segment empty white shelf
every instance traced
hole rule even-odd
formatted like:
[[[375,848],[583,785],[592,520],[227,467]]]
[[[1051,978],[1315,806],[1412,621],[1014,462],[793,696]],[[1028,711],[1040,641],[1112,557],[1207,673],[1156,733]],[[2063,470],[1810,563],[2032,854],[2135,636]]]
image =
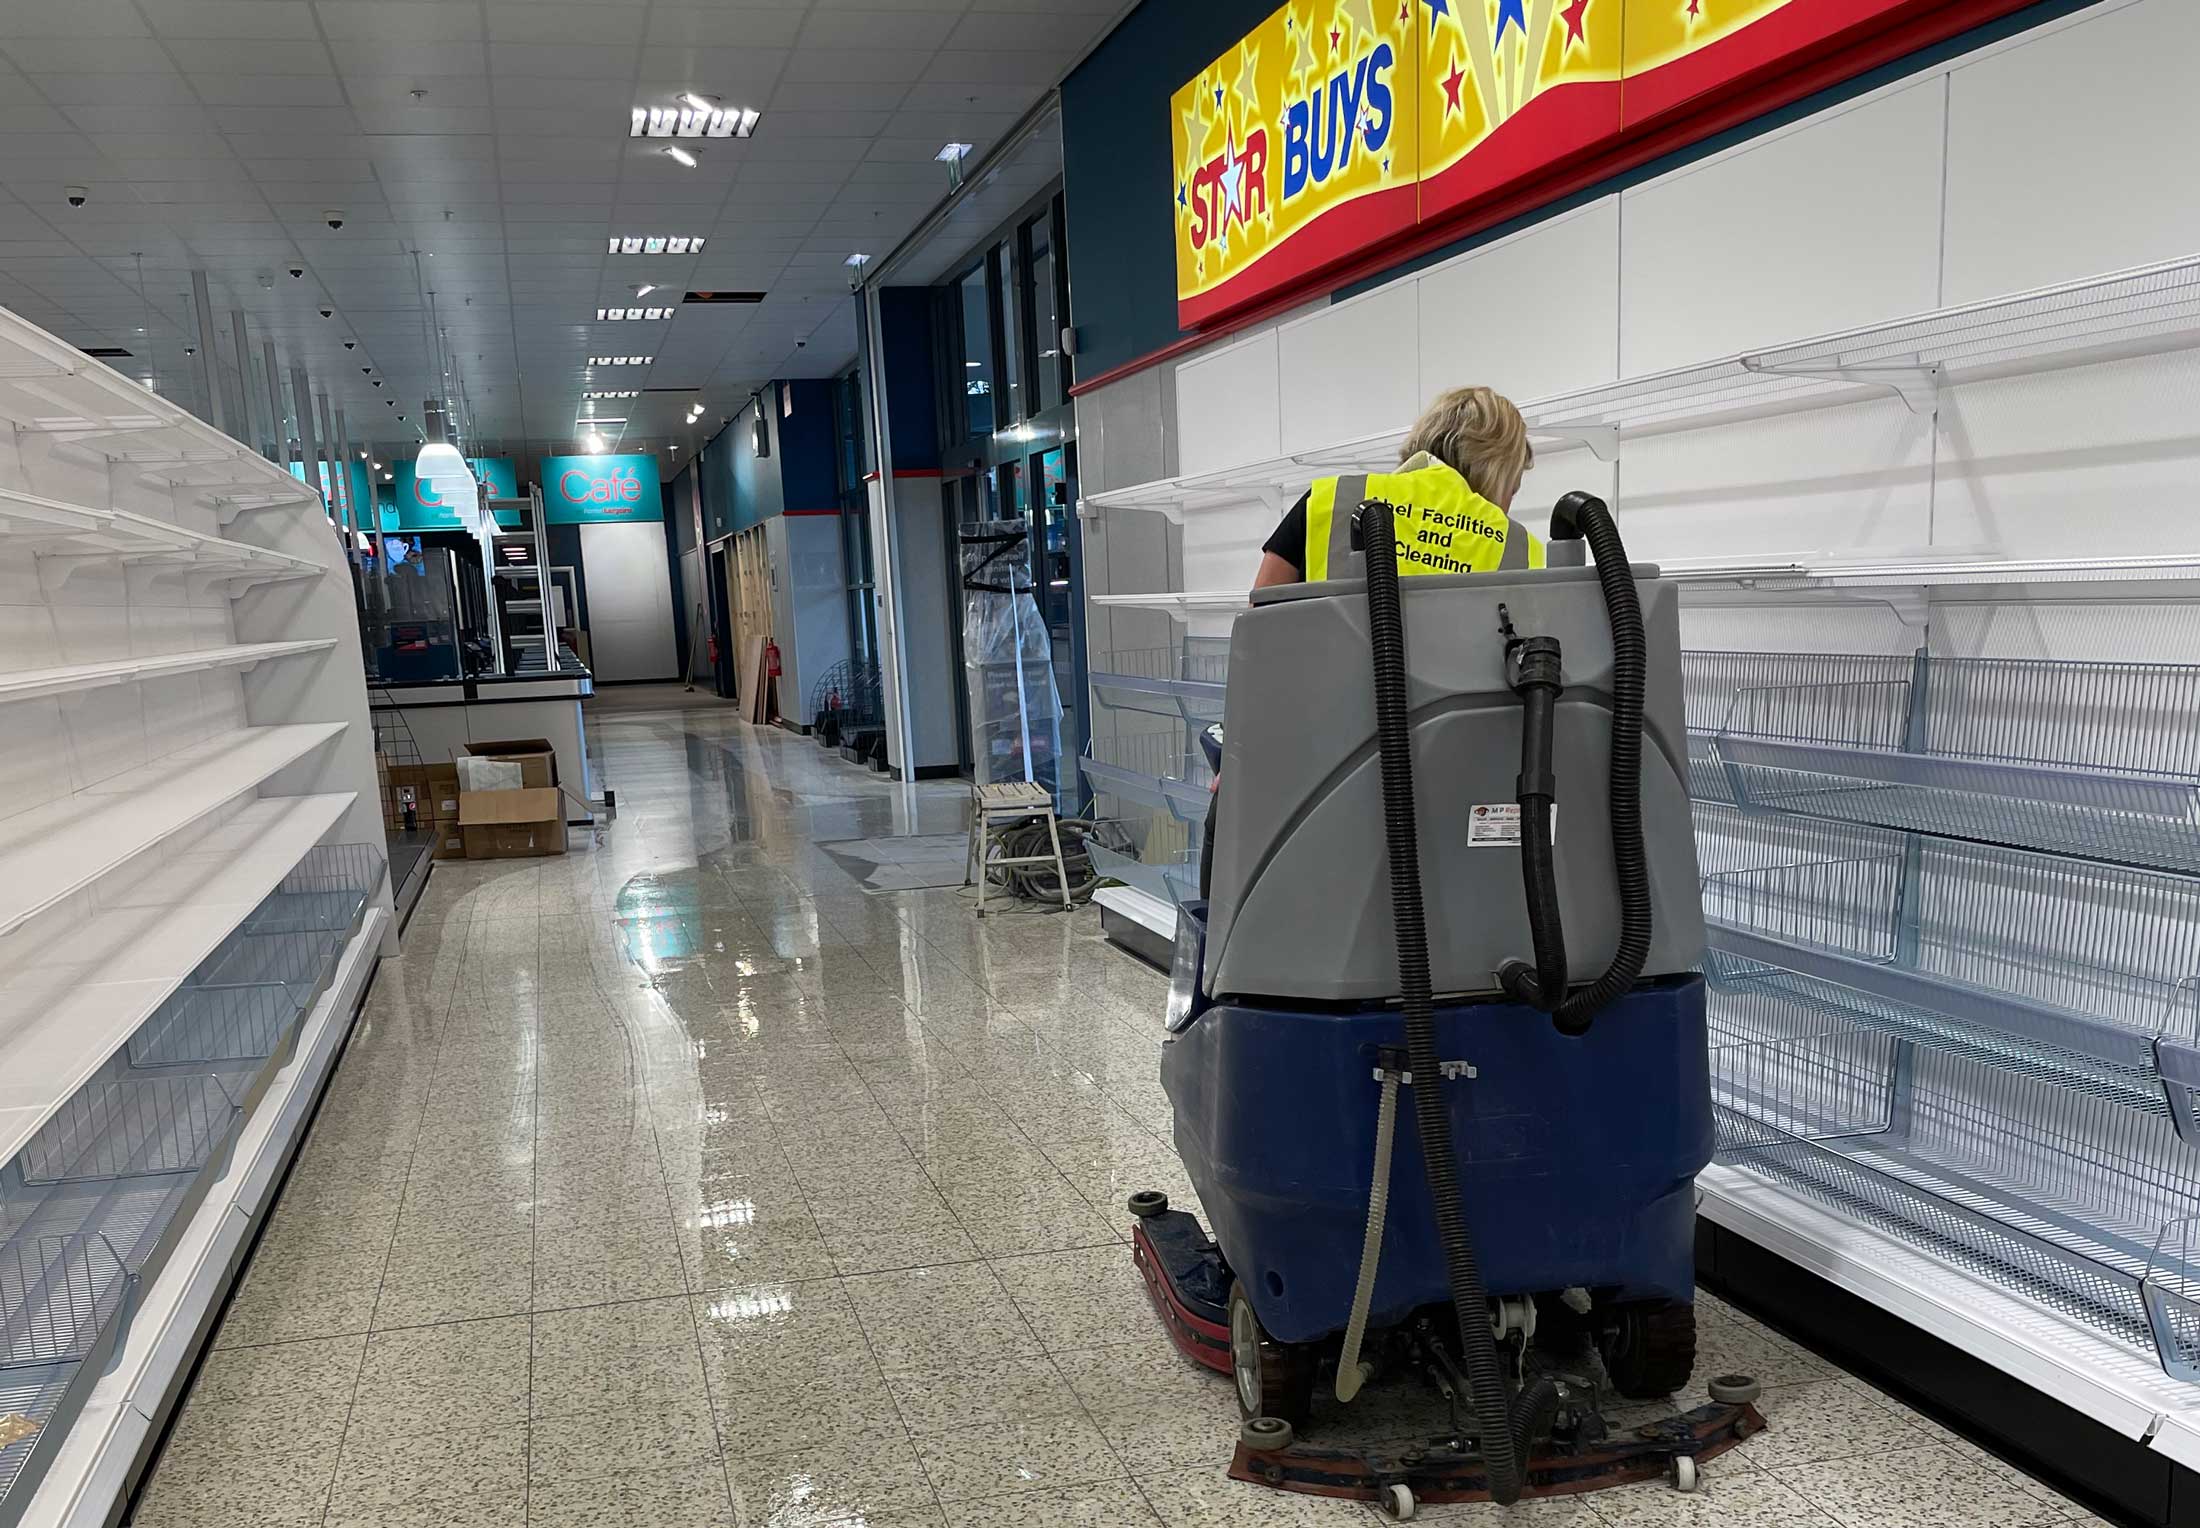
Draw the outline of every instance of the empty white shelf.
[[[1108,608],[1145,609],[1163,611],[1183,620],[1191,616],[1231,613],[1250,607],[1248,595],[1243,591],[1221,590],[1217,591],[1158,591],[1146,593],[1096,595],[1089,598],[1092,604]]]
[[[79,564],[112,559],[129,563],[167,565],[182,573],[216,578],[245,578],[253,581],[320,575],[325,569],[319,564],[262,547],[208,535],[130,511],[87,509],[0,486],[0,541],[30,548],[38,557]]]
[[[1624,435],[1695,428],[1728,419],[1834,406],[1878,395],[1899,396],[1916,414],[1934,413],[1942,389],[1953,382],[2019,374],[2200,344],[2200,256],[2189,257],[1723,357],[1717,360],[1523,402],[1520,411],[1536,440],[1584,445],[1605,459],[1614,459]],[[1178,520],[1187,512],[1257,502],[1279,509],[1315,476],[1393,469],[1409,427],[1403,422],[1391,431],[1235,467],[1086,494],[1086,502],[1099,507],[1152,509]]]
[[[75,795],[0,821],[0,936],[215,810],[345,730],[345,722],[235,729],[96,784]]]
[[[109,905],[58,939],[18,952],[0,944],[0,1162],[12,1158],[35,1131],[105,1063],[211,952],[252,913],[352,806],[354,793],[261,799],[155,875],[131,886]]]
[[[247,668],[265,660],[329,650],[335,646],[334,638],[300,641],[248,644],[74,665],[0,673],[0,704],[145,680],[233,668]]]

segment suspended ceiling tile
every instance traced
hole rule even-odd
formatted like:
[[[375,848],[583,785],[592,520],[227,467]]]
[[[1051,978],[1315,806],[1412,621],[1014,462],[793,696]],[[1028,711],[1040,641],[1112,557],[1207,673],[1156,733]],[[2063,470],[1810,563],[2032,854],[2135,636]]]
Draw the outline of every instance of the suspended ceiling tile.
[[[435,3],[431,0],[314,0],[314,8],[325,34],[332,40],[373,39],[396,35],[419,41],[434,41],[479,39],[481,32],[478,11],[472,4]]]
[[[314,74],[333,77],[334,69],[327,47],[317,39],[271,39],[252,43],[250,65],[252,72],[262,74]],[[234,42],[218,40],[172,40],[165,45],[179,67],[190,75],[220,75],[236,68],[238,49]]]
[[[145,17],[154,33],[167,38],[248,40],[256,44],[271,39],[300,39],[316,37],[314,16],[304,0],[160,0],[145,7]]]
[[[26,75],[102,73],[169,73],[175,68],[160,42],[148,36],[130,37],[13,37],[0,39],[0,56],[4,56]],[[28,8],[44,10],[49,7],[43,3]]]
[[[486,7],[488,38],[493,42],[529,43],[553,37],[569,44],[626,45],[638,42],[640,31],[634,11],[600,4],[540,3],[511,3],[507,0],[492,0]]]
[[[427,92],[430,103],[467,103],[476,95],[479,77],[486,70],[487,46],[479,40],[420,41],[399,37],[345,40],[335,44],[335,62],[348,81],[386,76],[408,88],[421,88]]]
[[[802,31],[801,7],[761,7],[741,5],[676,6],[659,3],[651,7],[646,40],[652,47],[768,49],[793,47]]]
[[[961,7],[886,9],[844,9],[822,6],[814,8],[799,37],[802,49],[851,47],[888,48],[928,53],[942,46],[952,31]]]
[[[857,84],[910,83],[918,77],[925,63],[924,55],[913,50],[863,49],[805,49],[791,56],[781,77],[785,82]]]
[[[766,90],[775,82],[788,60],[788,50],[761,45],[750,47],[670,46],[652,45],[642,48],[638,68],[635,104],[675,104],[682,92],[690,90],[725,99],[729,104],[747,104],[744,97]]]
[[[638,42],[609,45],[492,41],[488,49],[490,70],[497,76],[533,84],[541,82],[545,106],[557,106],[559,93],[546,82],[561,81],[598,81],[630,78]],[[626,125],[624,118],[610,126],[623,132]]]
[[[41,78],[37,92],[58,107],[67,108],[128,104],[193,104],[198,99],[189,82],[182,74],[140,74],[128,75],[100,74],[47,75]],[[21,77],[0,71],[0,92],[11,96],[29,90],[28,84],[9,85]]]

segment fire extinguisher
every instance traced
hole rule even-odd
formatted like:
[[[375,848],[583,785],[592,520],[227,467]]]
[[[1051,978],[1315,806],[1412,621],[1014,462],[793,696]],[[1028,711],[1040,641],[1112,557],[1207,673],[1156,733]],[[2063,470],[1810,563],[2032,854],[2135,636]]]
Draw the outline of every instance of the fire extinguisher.
[[[707,650],[708,660],[713,669],[717,666],[719,659],[719,645],[714,633],[707,638]]]
[[[766,672],[768,677],[776,678],[782,675],[782,664],[780,650],[775,642],[767,642],[765,653]]]

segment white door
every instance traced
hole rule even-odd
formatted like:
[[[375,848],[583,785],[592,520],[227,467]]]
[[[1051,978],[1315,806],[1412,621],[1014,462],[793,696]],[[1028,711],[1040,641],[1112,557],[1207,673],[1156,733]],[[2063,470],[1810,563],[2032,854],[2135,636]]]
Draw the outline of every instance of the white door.
[[[580,526],[594,676],[603,681],[677,679],[678,666],[666,541],[661,521],[622,523],[591,523]]]

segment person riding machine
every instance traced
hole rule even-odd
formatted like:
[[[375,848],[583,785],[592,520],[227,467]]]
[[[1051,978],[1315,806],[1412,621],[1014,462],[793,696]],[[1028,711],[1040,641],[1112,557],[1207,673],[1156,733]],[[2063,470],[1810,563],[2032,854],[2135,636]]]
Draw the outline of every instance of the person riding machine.
[[[1512,1500],[1665,1476],[1693,1490],[1697,1465],[1761,1427],[1748,1377],[1715,1379],[1710,1405],[1617,1434],[1602,1419],[1611,1397],[1661,1398],[1686,1386],[1694,1366],[1694,1180],[1714,1145],[1700,954],[1704,937],[1686,775],[1676,592],[1650,567],[1632,567],[1606,505],[1584,493],[1560,501],[1539,556],[1497,554],[1525,533],[1497,509],[1477,571],[1399,577],[1401,558],[1427,559],[1433,518],[1396,504],[1413,490],[1396,476],[1341,483],[1321,581],[1259,589],[1233,632],[1208,896],[1180,914],[1162,1064],[1179,1153],[1215,1234],[1153,1192],[1134,1196],[1134,1255],[1171,1337],[1186,1354],[1234,1377],[1244,1424],[1232,1475],[1291,1489],[1376,1501],[1403,1518],[1422,1500]],[[1389,1370],[1423,1375],[1452,1406],[1446,1433],[1393,1457],[1301,1442],[1320,1378],[1341,1404]]]

